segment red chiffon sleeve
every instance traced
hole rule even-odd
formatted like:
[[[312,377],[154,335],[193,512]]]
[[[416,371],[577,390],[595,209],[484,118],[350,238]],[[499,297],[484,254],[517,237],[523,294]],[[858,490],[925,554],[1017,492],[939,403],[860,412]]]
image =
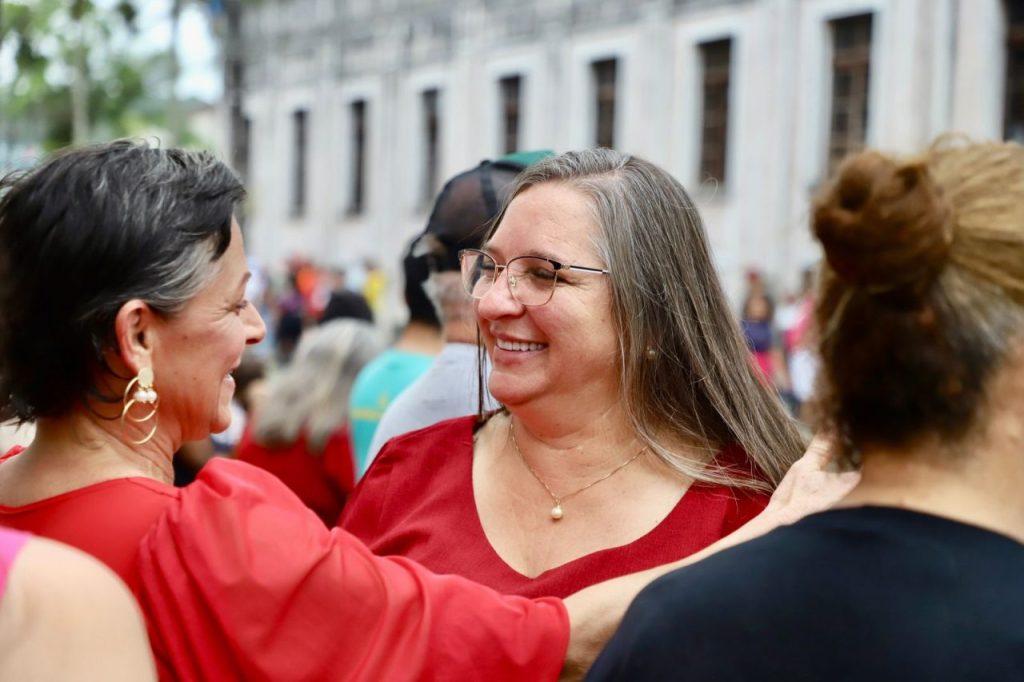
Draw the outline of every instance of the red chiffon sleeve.
[[[189,680],[552,680],[558,677],[568,644],[569,626],[565,607],[555,598],[531,599],[502,595],[460,577],[434,575],[406,558],[375,556],[358,540],[341,529],[330,530],[276,478],[241,462],[218,459],[209,463],[140,545],[138,596],[147,620],[162,679]]]

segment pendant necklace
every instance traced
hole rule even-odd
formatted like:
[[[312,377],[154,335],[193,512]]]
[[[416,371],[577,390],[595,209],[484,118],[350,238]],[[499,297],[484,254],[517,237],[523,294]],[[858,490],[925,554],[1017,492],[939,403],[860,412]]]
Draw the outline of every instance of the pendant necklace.
[[[556,495],[528,462],[522,452],[516,440],[513,420],[510,414],[509,419],[509,434],[514,450],[533,477],[537,480],[553,500],[554,504],[550,511],[550,516],[553,521],[560,521],[564,515],[562,502],[574,496],[579,494],[614,475],[636,460],[647,450],[646,446],[629,459],[620,464],[603,476],[570,493],[560,496]]]

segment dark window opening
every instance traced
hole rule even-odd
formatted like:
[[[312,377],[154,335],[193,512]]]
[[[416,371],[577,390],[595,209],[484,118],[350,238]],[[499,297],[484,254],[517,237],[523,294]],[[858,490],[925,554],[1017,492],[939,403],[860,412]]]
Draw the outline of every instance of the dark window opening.
[[[307,164],[308,120],[308,112],[304,110],[298,110],[293,113],[293,160],[291,213],[294,218],[304,216],[306,208],[307,180],[306,168]]]
[[[439,91],[435,89],[429,89],[422,92],[421,96],[424,149],[424,161],[422,177],[422,198],[424,204],[429,205],[433,200],[438,189],[439,159]]]
[[[366,182],[366,114],[367,104],[365,100],[357,100],[350,103],[350,122],[351,142],[349,203],[348,212],[353,215],[357,215],[363,212]]]
[[[502,151],[506,154],[518,151],[519,145],[521,81],[521,76],[508,76],[500,79],[499,83],[501,99],[502,142]]]
[[[1004,5],[1007,29],[1006,36],[1006,63],[1004,87],[1004,127],[1003,134],[1005,139],[1024,143],[1024,0],[1005,0]]]
[[[849,154],[863,149],[866,141],[868,117],[872,23],[872,14],[866,14],[830,21],[832,36],[832,85],[828,156],[828,173],[832,173],[840,161]]]
[[[703,69],[703,93],[700,169],[700,180],[714,179],[721,183],[725,183],[728,140],[729,92],[731,53],[731,40],[726,39],[702,44],[699,48]]]
[[[595,145],[600,147],[614,148],[617,59],[608,59],[593,62],[591,66],[594,89],[596,118],[595,123]]]

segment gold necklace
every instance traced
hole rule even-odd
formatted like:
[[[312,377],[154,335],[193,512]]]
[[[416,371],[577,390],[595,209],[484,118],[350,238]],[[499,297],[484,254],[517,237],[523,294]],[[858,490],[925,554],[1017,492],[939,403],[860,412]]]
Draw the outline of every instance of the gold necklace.
[[[646,445],[632,457],[619,465],[603,476],[570,493],[560,496],[556,495],[546,483],[533,468],[526,459],[516,441],[514,429],[514,422],[509,415],[509,434],[514,450],[533,477],[540,483],[555,503],[550,512],[550,516],[553,521],[560,521],[564,515],[562,502],[582,492],[611,477],[639,458],[647,449]]]

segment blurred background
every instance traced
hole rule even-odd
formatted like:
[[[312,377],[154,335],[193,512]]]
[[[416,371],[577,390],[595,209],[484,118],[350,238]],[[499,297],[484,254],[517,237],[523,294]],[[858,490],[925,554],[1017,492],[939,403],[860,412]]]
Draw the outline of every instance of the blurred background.
[[[0,167],[29,167],[41,154],[64,145],[123,136],[157,137],[162,144],[208,148],[235,167],[250,188],[243,218],[247,247],[267,297],[297,285],[313,316],[334,286],[363,293],[379,326],[390,330],[404,321],[400,260],[405,243],[423,229],[433,197],[447,178],[485,159],[520,150],[610,146],[648,158],[673,172],[701,206],[725,287],[740,314],[752,289],[770,293],[775,302],[795,301],[818,254],[806,231],[808,201],[840,157],[865,145],[912,152],[945,130],[983,138],[1024,138],[1024,0],[3,0],[0,4]]]

